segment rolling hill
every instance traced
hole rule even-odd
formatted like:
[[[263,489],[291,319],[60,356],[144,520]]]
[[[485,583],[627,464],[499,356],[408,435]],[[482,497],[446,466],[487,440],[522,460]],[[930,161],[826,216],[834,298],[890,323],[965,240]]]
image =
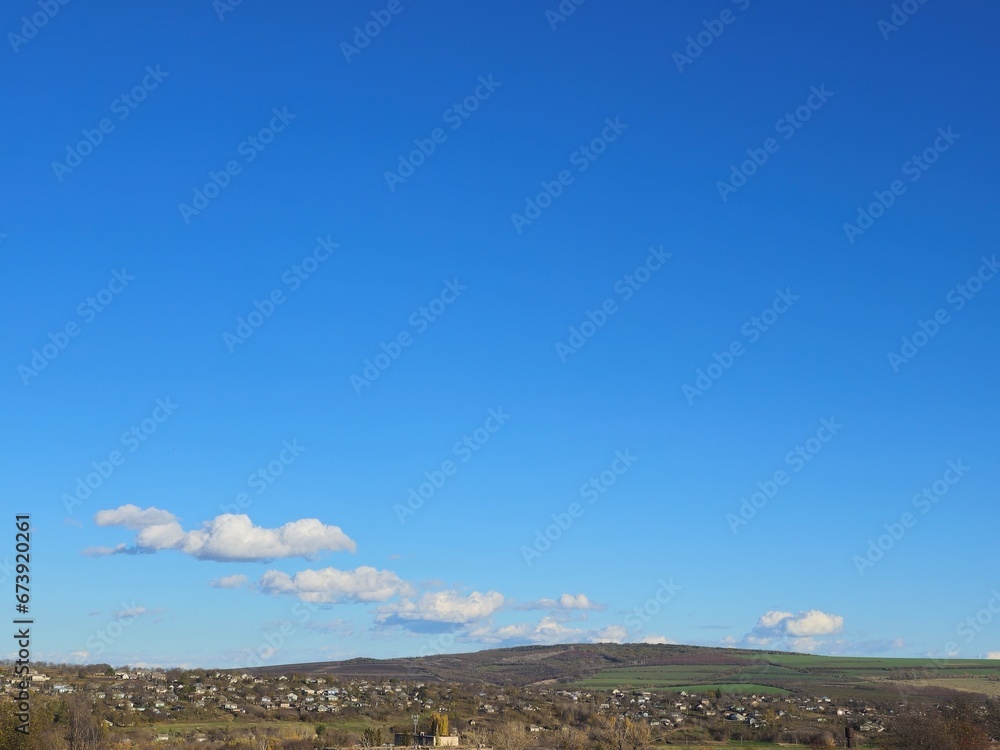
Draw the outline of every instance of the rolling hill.
[[[1000,695],[1000,660],[949,660],[818,656],[809,654],[677,645],[628,644],[568,644],[494,649],[468,653],[392,659],[361,659],[258,667],[241,671],[264,675],[287,674],[359,677],[519,686],[546,684],[589,690],[632,689],[702,692],[718,687],[726,691],[823,694],[833,697],[885,696],[891,694],[932,694],[951,689]]]

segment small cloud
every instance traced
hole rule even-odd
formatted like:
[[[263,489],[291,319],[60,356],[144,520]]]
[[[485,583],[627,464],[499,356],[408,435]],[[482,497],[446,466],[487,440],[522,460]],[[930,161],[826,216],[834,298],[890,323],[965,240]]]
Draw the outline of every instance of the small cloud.
[[[246,514],[222,514],[203,523],[201,528],[185,531],[172,513],[153,507],[142,509],[129,503],[116,509],[98,511],[94,521],[101,526],[122,526],[137,532],[134,548],[123,545],[114,548],[98,547],[85,551],[91,555],[121,554],[132,548],[142,553],[173,549],[201,560],[228,561],[265,561],[278,558],[299,557],[311,558],[325,551],[356,551],[356,543],[337,526],[326,525],[314,518],[300,519],[272,529],[254,526]]]
[[[113,547],[100,546],[96,547],[90,547],[83,550],[81,554],[91,557],[98,557],[114,555],[128,555],[151,554],[152,550],[143,550],[133,546],[129,546],[123,543]]]
[[[773,610],[761,616],[750,635],[762,641],[777,637],[805,637],[836,634],[842,631],[844,620],[842,616],[825,613],[819,610],[812,610],[794,615],[792,613]]]
[[[635,642],[645,644],[653,644],[660,645],[675,644],[678,642],[665,638],[667,637],[660,635],[660,636],[648,635]]]
[[[116,619],[127,617],[137,617],[145,614],[148,610],[143,606],[138,606],[132,605],[116,611],[113,614]]]
[[[380,570],[367,566],[362,566],[352,571],[344,571],[330,567],[316,570],[308,569],[297,572],[292,576],[277,570],[267,570],[257,583],[261,591],[272,595],[287,594],[297,595],[303,602],[328,603],[342,601],[365,602],[381,602],[396,596],[410,593],[411,587],[390,570]]]
[[[542,598],[514,608],[521,610],[536,610],[541,609],[553,611],[584,611],[588,610],[595,611],[601,611],[605,609],[605,605],[591,602],[587,596],[581,593],[576,595],[564,593],[557,599]]]
[[[489,623],[470,624],[464,630],[458,640],[467,641],[475,641],[492,645],[504,644],[509,645],[529,644],[544,645],[573,642],[584,642],[589,640],[587,631],[566,627],[554,617],[546,615],[536,623],[523,623],[494,627]]]
[[[83,528],[83,524],[80,520],[70,517],[64,518],[64,525],[68,525]]]
[[[505,602],[503,595],[495,591],[483,593],[474,591],[465,596],[454,590],[427,592],[415,601],[406,599],[398,603],[379,607],[376,622],[394,621],[403,623],[416,621],[442,623],[467,623],[487,618],[500,608]]]
[[[796,615],[790,612],[778,610],[770,610],[760,617],[752,630],[743,637],[742,643],[746,646],[761,648],[773,648],[779,645],[787,649],[804,652],[813,652],[822,647],[826,648],[831,644],[818,639],[843,632],[844,617],[815,610],[804,611]]]
[[[591,640],[596,643],[624,643],[627,637],[627,631],[625,627],[620,625],[612,625],[599,629]]]
[[[815,652],[821,643],[817,639],[809,636],[790,639],[791,648],[793,651],[809,653]]]
[[[243,574],[235,574],[210,580],[208,585],[213,588],[226,589],[238,588],[244,586],[247,582],[247,576]]]
[[[986,654],[985,658],[992,660],[1000,660],[1000,651],[991,651]]]
[[[99,511],[95,516],[95,522],[100,526],[123,526],[128,529],[137,530],[152,526],[167,524],[178,520],[172,513],[153,507],[142,509],[133,504],[126,504],[116,509]]]

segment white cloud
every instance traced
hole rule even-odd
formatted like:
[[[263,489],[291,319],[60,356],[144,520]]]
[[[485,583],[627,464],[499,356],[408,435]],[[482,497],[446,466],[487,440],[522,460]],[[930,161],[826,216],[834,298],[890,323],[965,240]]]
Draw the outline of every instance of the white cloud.
[[[147,609],[143,606],[138,606],[132,605],[116,611],[113,613],[115,618],[118,619],[126,617],[137,617],[147,612]]]
[[[611,625],[598,630],[591,640],[597,643],[623,643],[627,637],[627,630],[624,626],[618,625]]]
[[[127,545],[123,544],[120,544],[115,547],[100,546],[87,548],[82,551],[83,555],[91,557],[98,557],[126,553],[129,549]]]
[[[537,645],[550,645],[562,643],[623,643],[628,641],[628,630],[620,625],[611,625],[596,629],[585,629],[569,627],[556,616],[550,614],[543,616],[538,622],[519,623],[496,627],[490,622],[473,623],[467,626],[457,636],[458,641],[510,646],[530,644]],[[660,644],[673,643],[662,636],[647,636],[636,642]]]
[[[829,614],[816,610],[802,612],[797,616],[789,612],[772,610],[760,617],[748,638],[752,638],[764,645],[774,638],[791,637],[795,638],[830,635],[842,632],[844,620],[842,616]]]
[[[581,593],[576,595],[565,593],[556,599],[543,598],[518,607],[525,610],[538,609],[574,611],[575,610],[589,610],[600,611],[605,609],[604,605],[590,601],[586,595]]]
[[[791,650],[798,652],[813,653],[821,644],[816,638],[809,636],[805,637],[798,637],[791,639],[790,644]]]
[[[777,627],[781,621],[793,617],[793,613],[772,610],[759,618],[757,625],[758,628],[766,628],[768,629]]]
[[[213,579],[209,583],[209,587],[224,589],[243,587],[247,582],[247,577],[243,574],[236,574]]]
[[[995,659],[1000,660],[1000,651],[991,651],[986,654],[985,658],[993,660]]]
[[[151,526],[170,523],[176,520],[176,516],[169,512],[153,507],[142,509],[133,504],[126,504],[116,509],[99,511],[95,516],[95,522],[100,526],[123,526],[129,529],[136,530]]]
[[[676,641],[668,639],[664,636],[655,636],[651,635],[649,636],[645,636],[636,642],[638,643],[662,645],[671,644],[676,644]]]
[[[185,531],[172,513],[154,508],[141,509],[133,505],[125,505],[113,510],[100,511],[94,516],[97,524],[103,526],[121,526],[138,531],[134,549],[121,545],[115,548],[91,548],[85,552],[92,555],[115,554],[131,550],[146,552],[173,549],[202,560],[229,561],[264,561],[277,558],[300,557],[312,558],[324,551],[356,551],[356,543],[338,527],[326,525],[314,518],[297,520],[273,529],[254,526],[246,514],[223,514],[203,523],[200,529]]]
[[[378,622],[393,621],[414,621],[448,623],[467,623],[485,619],[499,609],[505,602],[503,595],[495,591],[483,593],[476,591],[464,596],[457,591],[427,592],[415,601],[409,599],[379,608],[377,618]]]
[[[842,616],[828,613],[816,609],[795,613],[779,610],[771,610],[759,617],[754,627],[739,642],[732,638],[726,638],[721,642],[726,645],[741,645],[756,648],[775,648],[800,652],[844,653],[859,652],[882,652],[901,648],[901,641],[877,641],[855,642],[841,638],[837,639],[831,637],[843,632],[844,620]]]
[[[352,571],[343,571],[330,567],[317,570],[308,569],[297,572],[292,576],[278,570],[269,570],[262,575],[258,585],[263,592],[271,594],[292,594],[307,602],[328,603],[342,601],[367,602],[381,602],[397,595],[404,595],[411,592],[411,587],[393,572],[362,566]]]
[[[818,610],[812,610],[795,617],[790,617],[784,621],[786,631],[792,636],[811,636],[835,634],[842,631],[844,619],[842,616],[828,614]]]
[[[584,631],[568,627],[552,616],[544,616],[536,623],[521,623],[495,627],[490,623],[475,624],[465,629],[458,640],[479,642],[491,645],[504,644],[527,644],[546,645],[570,642],[580,642],[586,640]]]

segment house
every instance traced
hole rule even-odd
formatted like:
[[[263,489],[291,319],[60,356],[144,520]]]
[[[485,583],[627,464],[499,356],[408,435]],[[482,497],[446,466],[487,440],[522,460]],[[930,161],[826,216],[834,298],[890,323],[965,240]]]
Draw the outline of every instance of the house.
[[[395,733],[393,744],[398,747],[412,746],[414,744],[421,747],[458,747],[460,738],[456,735],[432,735],[421,732],[415,737],[407,733]]]

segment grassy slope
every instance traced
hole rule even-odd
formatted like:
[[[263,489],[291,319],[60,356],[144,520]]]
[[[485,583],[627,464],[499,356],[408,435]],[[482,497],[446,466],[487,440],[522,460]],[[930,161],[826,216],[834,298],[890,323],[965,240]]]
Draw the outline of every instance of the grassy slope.
[[[792,692],[823,693],[836,697],[894,693],[896,680],[908,688],[947,687],[953,678],[956,689],[967,689],[973,676],[986,685],[989,677],[1000,678],[1000,661],[836,657],[749,650],[671,645],[633,644],[580,644],[499,649],[463,654],[391,660],[356,659],[348,661],[266,667],[247,671],[264,674],[319,674],[346,677],[359,676],[468,683],[515,684],[557,683],[594,689],[633,688],[657,689],[726,684],[767,686]]]

